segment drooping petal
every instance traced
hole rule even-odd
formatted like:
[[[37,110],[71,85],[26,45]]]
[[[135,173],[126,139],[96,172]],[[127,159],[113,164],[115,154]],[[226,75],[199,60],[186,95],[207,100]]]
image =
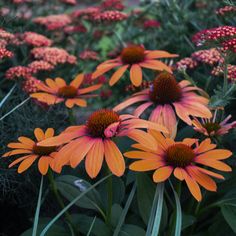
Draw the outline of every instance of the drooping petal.
[[[163,107],[162,113],[163,119],[163,125],[168,129],[169,133],[169,137],[175,138],[177,130],[177,123],[175,113],[173,109],[170,105],[166,104]]]
[[[117,70],[112,76],[109,82],[109,85],[112,86],[121,78],[127,69],[128,69],[129,65],[126,65],[122,66],[118,69]]]
[[[8,157],[13,155],[22,154],[32,153],[32,150],[21,149],[18,149],[10,151],[6,153],[1,157]]]
[[[104,145],[102,139],[97,139],[96,141],[88,153],[86,158],[85,161],[85,165],[86,171],[91,178],[95,178],[97,176],[101,169],[104,157]]]
[[[135,115],[133,116],[140,117],[138,116],[142,115],[143,112],[154,103],[152,102],[147,102],[139,106],[135,109],[133,113]]]
[[[105,158],[108,166],[112,173],[117,176],[121,176],[124,174],[125,168],[125,162],[121,152],[120,151],[114,142],[109,139],[105,139],[104,142],[104,146]]]
[[[30,148],[32,148],[35,144],[35,142],[31,139],[30,138],[21,136],[21,137],[18,138],[19,141]]]
[[[66,107],[71,108],[73,108],[74,104],[74,99],[66,99],[65,103]]]
[[[129,169],[136,171],[142,171],[140,172],[154,170],[159,168],[166,165],[165,164],[163,161],[159,161],[151,159],[148,160],[142,160],[136,161],[129,166]]]
[[[24,160],[32,156],[33,155],[28,155],[18,158],[11,163],[9,164],[8,168],[10,168]]]
[[[165,167],[161,167],[154,172],[153,177],[154,182],[158,183],[161,182],[162,182],[169,178],[173,171],[173,167],[169,166],[163,166]]]
[[[216,178],[221,179],[223,180],[224,178],[225,177],[217,173],[211,171],[197,166],[196,168],[203,173],[211,176]]]
[[[176,102],[172,104],[174,105],[177,115],[179,116],[180,120],[181,119],[189,125],[193,124],[192,123],[192,121],[189,117],[188,109],[187,109],[179,103],[177,102]]]
[[[110,70],[116,67],[121,65],[121,63],[112,63],[105,65],[102,67],[97,68],[96,70],[92,75],[92,79],[95,79],[100,76],[104,74]]]
[[[137,87],[141,85],[142,81],[142,71],[141,67],[137,64],[135,64],[131,66],[130,73],[130,79],[133,85]]]
[[[43,156],[39,159],[38,164],[38,168],[40,172],[42,175],[46,175],[48,171],[50,159],[51,158],[47,156]]]
[[[149,118],[149,120],[156,123],[163,124],[161,115],[163,108],[163,106],[161,105],[157,105],[157,106],[152,112]]]
[[[29,148],[29,146],[22,143],[10,143],[6,146],[10,148],[23,149],[32,150],[32,148]]]
[[[21,173],[28,169],[34,162],[38,157],[38,155],[32,155],[30,156],[21,162],[21,163],[18,168],[18,173]]]
[[[174,176],[181,181],[185,180],[184,179],[185,174],[185,170],[183,168],[177,167],[174,169]]]

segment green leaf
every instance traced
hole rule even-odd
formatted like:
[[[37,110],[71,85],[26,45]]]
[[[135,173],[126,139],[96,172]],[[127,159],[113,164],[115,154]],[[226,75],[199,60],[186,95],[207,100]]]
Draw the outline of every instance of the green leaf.
[[[124,225],[123,226],[119,234],[119,236],[145,236],[145,230],[140,227],[136,226],[137,225],[126,224]]]
[[[69,201],[73,200],[75,197],[79,195],[91,186],[91,184],[86,181],[75,176],[68,175],[64,175],[59,177],[56,179],[56,185],[59,191],[62,195],[64,197]],[[74,204],[76,205],[83,208],[96,210],[100,212],[102,207],[101,199],[98,192],[94,189],[92,191],[82,198],[77,202]]]
[[[181,215],[183,216],[182,230],[192,225],[196,220],[196,218],[194,216],[186,214]]]
[[[236,206],[228,205],[222,205],[221,207],[221,211],[224,217],[224,218],[234,232],[235,234],[236,232]]]
[[[152,206],[155,192],[155,185],[148,175],[143,173],[137,173],[137,198],[140,215],[147,226],[149,219]]]
[[[122,207],[118,204],[114,204],[113,206],[112,204],[111,215],[111,225],[115,228],[119,221],[120,216],[121,216],[123,208],[122,210]]]

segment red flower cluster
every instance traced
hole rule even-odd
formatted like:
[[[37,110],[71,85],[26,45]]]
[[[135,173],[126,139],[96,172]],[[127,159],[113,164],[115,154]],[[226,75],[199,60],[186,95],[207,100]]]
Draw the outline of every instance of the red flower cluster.
[[[68,34],[75,33],[79,33],[77,32],[82,33],[86,33],[87,31],[86,27],[81,24],[79,25],[69,25],[65,27],[64,27],[63,31]]]
[[[31,50],[31,54],[35,57],[34,58],[45,61],[52,64],[53,65],[68,63],[71,64],[75,64],[76,62],[76,57],[72,55],[71,55],[65,50],[60,48],[52,47],[38,47],[40,48],[35,48]]]
[[[43,35],[33,32],[25,32],[22,36],[22,38],[25,43],[29,45],[31,45],[35,47],[50,46],[52,45],[52,40],[49,39]]]
[[[15,35],[4,30],[0,28],[0,39],[3,39],[7,41],[8,42],[9,42],[15,39]]]
[[[7,50],[5,47],[1,47],[0,45],[0,59],[6,58],[10,58],[14,56],[14,55],[11,51]]]
[[[41,82],[41,81],[32,76],[33,77],[30,77],[23,81],[21,85],[22,86],[22,90],[27,93],[30,94],[30,93],[34,93],[38,91],[38,84],[42,83]]]
[[[72,12],[71,15],[72,18],[79,18],[88,19],[92,19],[94,15],[99,14],[100,10],[100,8],[98,7],[88,7],[84,9],[79,9]]]
[[[227,67],[227,76],[230,81],[236,81],[236,65],[234,65],[228,64]],[[222,76],[224,73],[224,69],[223,65],[219,65],[213,69],[211,73],[213,74],[211,75],[218,76]]]
[[[94,13],[93,18],[94,21],[109,22],[116,22],[124,20],[128,18],[128,15],[125,13],[119,11],[113,10],[107,10],[109,11],[100,12],[100,13],[95,15]]]
[[[176,63],[175,67],[177,70],[194,69],[196,66],[197,68],[198,63],[197,61],[190,57],[187,57],[182,59]]]
[[[101,91],[100,94],[101,99],[105,99],[103,100],[110,98],[112,95],[112,90],[108,89],[105,89]]]
[[[146,29],[159,28],[160,26],[160,22],[157,21],[153,19],[148,19],[150,20],[145,20],[143,24],[143,27]]]
[[[211,48],[211,49],[204,50],[200,50],[193,53],[191,56],[193,59],[199,62],[201,62],[205,64],[211,65],[211,66],[215,64],[223,61],[223,59],[219,51],[215,48]]]
[[[123,1],[119,0],[104,0],[101,4],[101,8],[105,10],[116,10],[120,11],[124,10],[125,6],[124,7]]]
[[[71,19],[68,15],[64,14],[61,14],[57,15],[51,15],[43,17],[38,17],[33,20],[33,22],[44,26],[48,29],[46,30],[55,30],[60,29],[68,25],[73,22],[72,21]]]
[[[13,3],[16,4],[20,4],[32,2],[32,0],[13,0]]]
[[[219,27],[208,29],[203,30],[197,33],[192,37],[192,41],[197,45],[202,45],[204,42],[209,41],[213,41],[220,40],[234,36],[236,36],[236,27],[230,26],[219,26]]]
[[[83,60],[99,60],[99,56],[98,56],[97,52],[90,50],[86,50],[84,51],[79,54],[79,58]]]
[[[6,71],[5,76],[6,78],[10,80],[14,80],[22,78],[27,80],[28,79],[32,77],[32,70],[30,68],[23,66],[14,66],[16,67],[12,67]]]
[[[106,77],[103,75],[99,76],[96,80],[92,79],[92,73],[86,73],[88,74],[84,74],[84,80],[83,84],[86,85],[91,85],[95,84],[99,83],[97,84],[102,84],[106,82]]]
[[[72,5],[76,5],[77,3],[77,1],[75,0],[61,0],[62,3],[64,3]]]
[[[226,50],[230,50],[234,52],[235,54],[236,52],[236,38],[232,38],[232,39],[227,40],[223,42],[222,43],[223,49]]]
[[[216,10],[216,14],[223,16],[228,13],[232,13],[236,12],[236,6],[226,6],[221,8],[220,8]]]
[[[29,64],[28,66],[32,71],[34,73],[38,73],[40,71],[50,71],[54,69],[54,66],[46,61],[42,60],[37,60],[39,61],[34,61]]]

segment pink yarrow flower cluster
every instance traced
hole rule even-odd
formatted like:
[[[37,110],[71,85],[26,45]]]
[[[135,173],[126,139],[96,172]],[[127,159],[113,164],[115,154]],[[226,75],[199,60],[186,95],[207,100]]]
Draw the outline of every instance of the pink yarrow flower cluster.
[[[232,13],[236,12],[236,6],[227,6],[220,8],[216,10],[216,14],[219,15],[224,16],[225,14]]]
[[[61,2],[66,4],[75,5],[77,4],[77,1],[75,0],[61,0]]]
[[[15,80],[20,78],[27,79],[31,77],[32,75],[32,70],[30,68],[23,66],[14,66],[16,67],[12,67],[7,70],[5,74],[5,77],[10,80]]]
[[[0,59],[6,58],[10,58],[14,56],[14,54],[10,51],[4,47],[0,47]]]
[[[51,15],[43,17],[38,17],[33,20],[33,22],[44,26],[48,29],[46,30],[54,30],[61,29],[66,26],[72,23],[72,21],[69,15],[64,14],[61,14],[57,15]]]
[[[198,66],[198,62],[192,58],[191,57],[188,57],[184,58],[177,62],[175,66],[175,69],[180,70],[193,69],[197,67]]]
[[[54,65],[51,64],[46,61],[42,60],[38,60],[31,62],[28,66],[32,71],[34,73],[38,73],[40,71],[50,71],[54,69],[55,68]]]
[[[234,65],[228,64],[227,67],[227,77],[231,82],[235,82],[236,80],[236,65]],[[213,75],[219,77],[224,75],[224,66],[222,65],[218,65],[217,67],[213,68],[212,72],[210,73]]]
[[[97,52],[90,50],[86,50],[84,51],[79,54],[79,58],[83,60],[99,60],[99,56],[98,56]]]
[[[75,64],[76,62],[76,57],[72,55],[71,55],[65,50],[60,48],[52,47],[38,47],[40,48],[35,48],[31,50],[31,53],[34,57],[36,59],[42,60],[47,62],[53,65],[68,63],[71,64]]]
[[[25,32],[22,36],[23,41],[27,44],[35,47],[50,46],[52,45],[52,40],[48,39],[46,36],[33,32]]]
[[[125,7],[123,1],[119,0],[104,0],[101,4],[101,9],[108,10],[114,10],[123,11]]]
[[[227,40],[222,43],[223,49],[226,50],[230,50],[235,53],[236,53],[236,38],[232,38],[232,39]]]
[[[106,22],[115,22],[122,21],[128,18],[128,15],[125,13],[119,11],[113,10],[108,10],[106,11],[105,11],[93,16],[93,20],[95,21]]]
[[[38,85],[43,82],[41,82],[41,81],[36,78],[32,76],[33,77],[30,77],[22,82],[21,86],[23,91],[29,94],[32,93],[38,92]]]

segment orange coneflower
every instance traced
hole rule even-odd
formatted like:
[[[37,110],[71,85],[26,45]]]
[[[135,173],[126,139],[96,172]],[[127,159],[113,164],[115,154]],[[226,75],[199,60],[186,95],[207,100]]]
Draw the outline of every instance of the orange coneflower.
[[[231,119],[232,115],[228,115],[225,119],[221,121],[217,121],[217,113],[218,109],[215,110],[215,111],[212,119],[201,119],[201,121],[196,118],[194,118],[193,122],[194,130],[203,134],[206,136],[220,136],[228,133],[230,129],[235,128],[236,126],[236,121],[231,122],[227,122]]]
[[[173,173],[175,177],[181,181],[185,180],[186,183],[192,195],[199,201],[201,201],[202,197],[199,185],[210,191],[216,191],[217,187],[215,181],[210,176],[221,179],[225,177],[210,170],[203,168],[203,165],[209,167],[226,172],[231,171],[231,167],[220,161],[227,158],[228,158],[233,154],[229,151],[224,149],[215,149],[216,145],[211,143],[210,139],[206,139],[199,144],[198,140],[187,138],[180,142],[176,142],[170,138],[166,138],[156,131],[150,130],[149,132],[156,140],[158,144],[155,150],[151,150],[147,146],[140,144],[135,144],[132,146],[140,150],[127,152],[123,156],[134,159],[141,159],[131,164],[129,168],[135,171],[144,171],[155,170],[153,177],[154,182],[158,183],[166,181],[171,175]],[[195,143],[196,147],[192,147]]]
[[[111,86],[115,84],[122,76],[130,66],[130,79],[133,85],[140,86],[142,82],[142,67],[145,68],[162,71],[165,70],[171,73],[171,68],[159,60],[155,59],[166,58],[171,58],[176,57],[179,55],[169,53],[165,51],[157,50],[150,51],[145,49],[143,46],[137,45],[129,45],[123,49],[118,57],[114,59],[106,61],[98,66],[93,74],[94,79],[103,74],[116,67],[119,67],[117,71],[113,74],[109,82]]]
[[[4,154],[3,157],[8,157],[14,155],[23,154],[24,156],[17,159],[12,162],[9,166],[9,168],[12,167],[17,164],[20,163],[19,167],[18,168],[18,173],[21,173],[28,169],[38,158],[38,168],[41,174],[44,175],[48,172],[49,167],[51,167],[54,171],[59,172],[60,172],[60,168],[59,170],[54,164],[54,158],[57,150],[57,146],[48,146],[46,147],[38,145],[39,141],[46,140],[54,136],[54,129],[50,128],[47,129],[44,134],[43,129],[37,128],[34,130],[34,134],[36,138],[36,141],[33,140],[27,137],[20,136],[18,139],[19,142],[11,143],[8,144],[8,147],[14,149]]]
[[[115,107],[114,110],[117,111],[121,110],[135,103],[142,102],[143,104],[137,107],[135,111],[134,110],[134,115],[138,117],[148,108],[152,106],[154,107],[149,118],[150,121],[156,122],[163,125],[168,128],[169,132],[174,136],[176,131],[176,115],[190,126],[192,123],[190,116],[203,117],[207,118],[211,118],[212,115],[209,109],[207,108],[208,100],[207,98],[197,95],[194,91],[201,90],[198,87],[190,86],[192,84],[188,81],[184,80],[178,83],[173,75],[167,72],[161,72],[151,84],[149,89],[146,89],[140,92],[133,94],[132,97],[123,102]]]
[[[84,75],[82,74],[78,74],[75,79],[68,85],[66,83],[62,78],[57,78],[54,80],[50,79],[46,79],[45,83],[47,84],[43,83],[38,84],[38,89],[43,92],[40,92],[31,94],[30,96],[37,99],[38,101],[46,103],[49,105],[65,102],[65,104],[68,108],[72,108],[75,104],[76,105],[83,107],[87,106],[87,101],[83,98],[87,98],[92,97],[97,95],[95,95],[89,94],[89,93],[98,89],[103,85],[99,84],[91,86],[84,88],[79,88],[82,83],[84,79]]]
[[[41,145],[50,146],[68,143],[59,151],[56,157],[57,159],[57,163],[60,167],[69,163],[74,169],[86,156],[85,165],[86,171],[91,178],[95,178],[101,170],[102,164],[105,156],[106,163],[113,174],[119,176],[123,175],[125,168],[125,164],[123,156],[115,143],[112,139],[113,137],[126,136],[147,146],[153,149],[156,145],[156,141],[151,135],[142,130],[137,129],[140,128],[150,128],[159,130],[164,132],[168,132],[165,128],[148,121],[142,120],[130,115],[119,115],[114,111],[106,109],[102,109],[91,114],[85,125],[70,127],[61,134],[48,140],[39,143]]]

